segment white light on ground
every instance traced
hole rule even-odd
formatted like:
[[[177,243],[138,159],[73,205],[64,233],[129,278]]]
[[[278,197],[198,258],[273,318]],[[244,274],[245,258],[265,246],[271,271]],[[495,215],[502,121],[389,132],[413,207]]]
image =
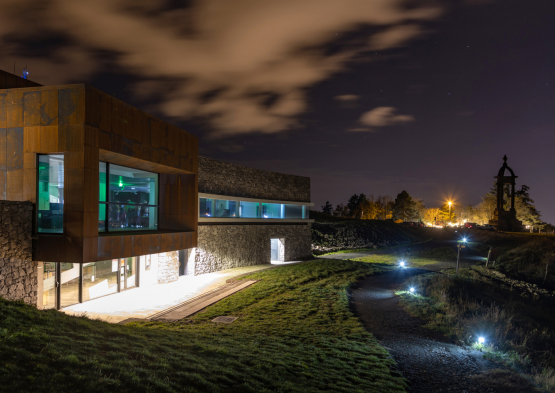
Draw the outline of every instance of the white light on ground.
[[[411,293],[414,293],[414,287],[411,287],[410,290]]]
[[[478,340],[479,344],[484,344],[485,340],[484,337],[479,337]]]
[[[465,238],[463,238],[463,242],[466,242],[468,240]]]
[[[405,262],[403,261],[401,261],[400,264],[401,267],[405,267]]]

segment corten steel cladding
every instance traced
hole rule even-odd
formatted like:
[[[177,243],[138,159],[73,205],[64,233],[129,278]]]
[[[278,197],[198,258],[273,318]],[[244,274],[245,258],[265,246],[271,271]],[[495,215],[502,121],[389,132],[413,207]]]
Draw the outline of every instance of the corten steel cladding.
[[[135,256],[187,248],[196,246],[198,216],[197,212],[198,138],[87,85],[74,85],[23,87],[0,90],[0,199],[37,202],[37,154],[64,153],[64,235],[40,235],[34,242],[33,260],[63,262],[87,262]],[[98,234],[99,160],[154,172],[160,173],[159,206],[159,229],[156,233],[110,234]],[[0,73],[0,88],[7,85],[7,77]]]

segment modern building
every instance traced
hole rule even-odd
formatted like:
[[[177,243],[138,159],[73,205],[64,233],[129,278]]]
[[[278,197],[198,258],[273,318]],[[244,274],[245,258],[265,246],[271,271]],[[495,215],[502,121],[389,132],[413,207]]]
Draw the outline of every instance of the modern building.
[[[3,209],[0,228],[0,243],[3,249],[0,259],[0,296],[9,299],[19,299],[42,308],[60,308],[141,286],[158,285],[177,280],[179,275],[192,274],[196,275],[235,267],[298,259],[310,255],[310,178],[261,171],[221,162],[198,156],[198,140],[195,136],[85,84],[45,86],[0,71],[0,205]]]

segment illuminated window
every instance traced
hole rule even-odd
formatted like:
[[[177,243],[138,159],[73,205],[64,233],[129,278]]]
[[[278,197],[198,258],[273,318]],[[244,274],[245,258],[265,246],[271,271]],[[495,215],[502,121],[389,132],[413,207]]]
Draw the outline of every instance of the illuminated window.
[[[37,177],[38,183],[38,203],[37,210],[38,232],[43,233],[63,233],[63,216],[64,194],[64,155],[39,155],[38,162],[38,173]]]
[[[158,190],[159,174],[138,169],[130,168],[108,163],[99,162],[99,232],[118,231],[158,230]]]

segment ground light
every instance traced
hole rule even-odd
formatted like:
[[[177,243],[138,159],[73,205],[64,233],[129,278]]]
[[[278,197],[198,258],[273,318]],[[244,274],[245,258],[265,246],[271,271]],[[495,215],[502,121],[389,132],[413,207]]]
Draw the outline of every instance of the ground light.
[[[411,287],[410,290],[411,293],[414,293],[415,290],[414,287]]]
[[[463,238],[463,242],[466,242],[468,240],[465,238]]]
[[[485,340],[484,337],[479,337],[478,340],[479,344],[484,344]]]
[[[405,267],[405,262],[403,261],[401,261],[400,264],[401,267]]]

